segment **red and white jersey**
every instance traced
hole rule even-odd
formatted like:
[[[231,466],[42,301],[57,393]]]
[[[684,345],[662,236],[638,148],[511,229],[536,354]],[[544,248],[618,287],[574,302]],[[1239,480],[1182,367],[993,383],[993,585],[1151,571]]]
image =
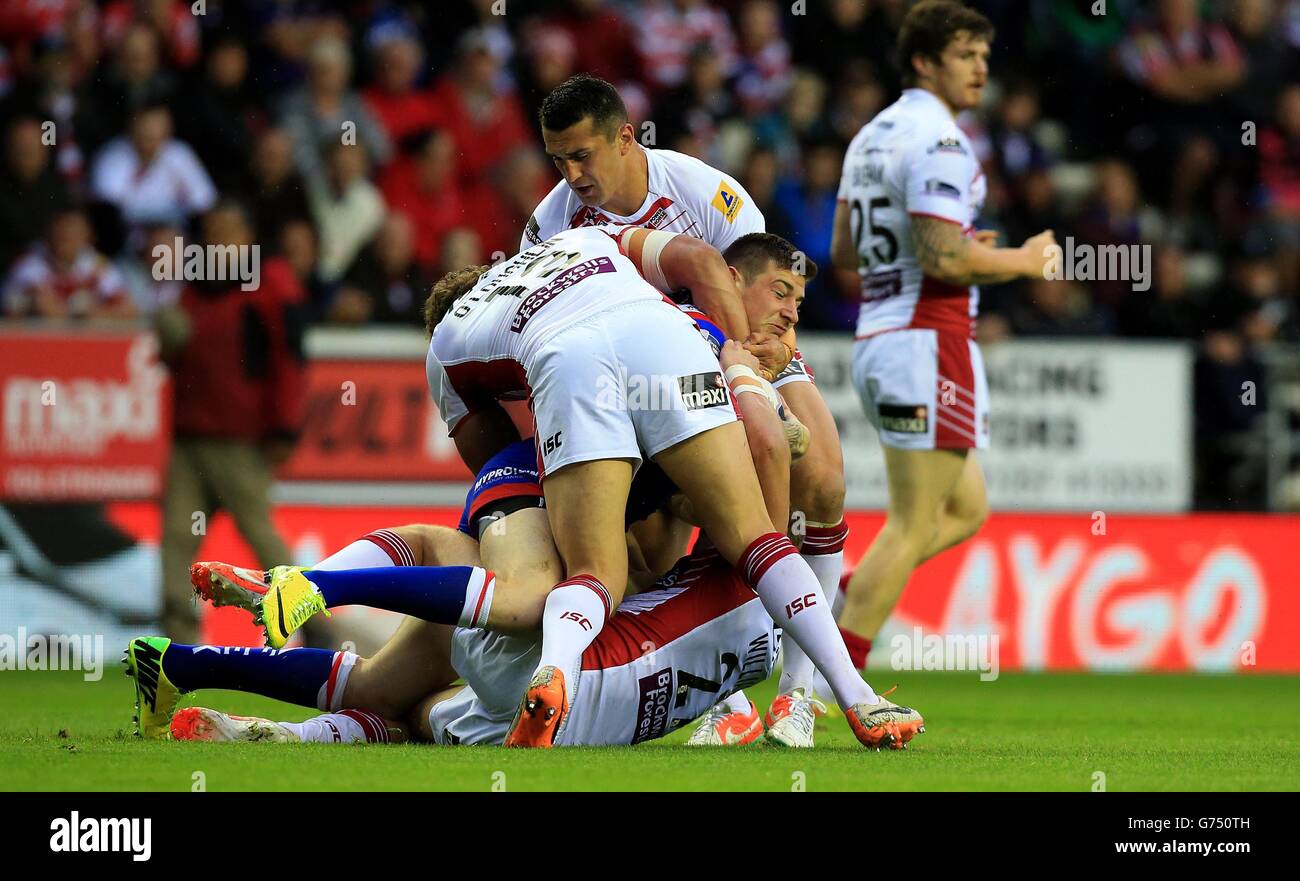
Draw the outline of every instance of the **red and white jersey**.
[[[625,599],[583,656],[579,675],[571,678],[570,713],[555,745],[628,745],[659,738],[695,720],[728,695],[767,679],[773,668],[780,638],[772,620],[739,573],[711,549],[688,556],[658,582],[657,589]],[[430,715],[440,742],[501,743],[540,657],[540,638],[457,628],[453,639],[452,664],[470,687],[460,701]]]
[[[536,245],[565,229],[602,224],[629,225],[687,234],[705,241],[722,252],[741,235],[766,231],[763,215],[747,192],[735,179],[690,156],[673,151],[641,148],[646,156],[648,171],[648,194],[642,206],[630,215],[616,215],[604,210],[583,205],[566,182],[560,181],[536,208],[523,233],[521,249]]]
[[[72,315],[81,315],[100,305],[113,305],[122,301],[128,294],[123,275],[108,259],[89,246],[80,251],[70,266],[62,267],[54,262],[47,246],[40,244],[14,264],[0,296],[4,307],[10,314],[25,314],[31,312],[37,292],[47,289],[63,300]]]
[[[462,417],[498,399],[522,399],[531,394],[527,376],[529,362],[541,347],[557,334],[597,314],[637,302],[663,302],[663,296],[641,276],[635,264],[618,248],[616,228],[566,230],[487,270],[472,290],[459,298],[433,332],[426,363],[429,385],[436,395],[438,408],[453,435]]]
[[[912,88],[867,124],[852,140],[846,154],[838,196],[850,211],[850,227],[856,243],[862,284],[862,299],[856,333],[859,339],[885,331],[906,328],[925,328],[971,335],[978,308],[978,287],[947,284],[924,275],[916,258],[911,227],[912,216],[934,217],[958,224],[968,236],[988,189],[972,144],[940,99],[924,89]]]

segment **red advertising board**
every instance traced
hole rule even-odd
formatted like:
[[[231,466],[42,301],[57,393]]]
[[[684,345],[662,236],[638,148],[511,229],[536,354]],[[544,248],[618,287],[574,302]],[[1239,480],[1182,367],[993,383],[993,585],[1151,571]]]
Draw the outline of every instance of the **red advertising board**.
[[[170,421],[165,371],[158,365],[153,335],[142,332],[49,333],[5,327],[0,333],[0,500],[10,501],[151,498],[159,495],[169,442]]]
[[[422,361],[313,360],[308,367],[308,398],[304,431],[294,453],[279,475],[284,480],[409,481],[468,480],[471,476],[461,461],[432,402]]]
[[[992,633],[999,637],[999,664],[1003,670],[1249,670],[1300,672],[1300,574],[1292,550],[1300,544],[1300,518],[1295,516],[1243,515],[1110,516],[1103,524],[1088,515],[994,514],[976,537],[920,567],[905,592],[892,624],[906,632],[919,625],[925,634]],[[460,511],[449,509],[284,507],[276,511],[276,520],[291,547],[334,550],[375,528],[414,522],[454,525]],[[252,558],[226,517],[214,519],[200,557],[250,563]],[[242,614],[222,609],[207,620],[206,640],[231,644],[260,644],[260,638]],[[158,516],[154,506],[134,503],[112,506],[113,518],[143,540],[157,540]],[[851,513],[847,560],[857,561],[884,521],[880,514]]]

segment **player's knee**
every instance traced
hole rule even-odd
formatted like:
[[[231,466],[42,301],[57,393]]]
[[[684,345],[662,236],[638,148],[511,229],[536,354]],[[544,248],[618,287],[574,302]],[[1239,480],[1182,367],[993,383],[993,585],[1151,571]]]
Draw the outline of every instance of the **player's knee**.
[[[792,475],[791,494],[792,507],[803,512],[809,520],[831,523],[837,521],[843,512],[845,497],[845,484],[842,465],[836,457],[816,456],[811,448],[808,454],[799,460],[798,466]]]
[[[403,540],[411,551],[414,559],[414,565],[436,565],[435,535],[439,527],[427,524],[410,524],[399,527],[389,527],[388,531],[395,533]]]
[[[960,513],[960,523],[961,541],[969,538],[979,531],[989,516],[989,506],[986,498],[982,498],[977,502],[967,506]]]

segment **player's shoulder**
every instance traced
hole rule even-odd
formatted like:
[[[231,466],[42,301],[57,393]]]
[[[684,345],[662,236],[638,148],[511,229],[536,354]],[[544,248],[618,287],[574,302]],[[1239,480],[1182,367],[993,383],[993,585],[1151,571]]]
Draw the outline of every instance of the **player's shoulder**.
[[[572,196],[572,190],[565,181],[560,180],[535,208],[525,226],[524,239],[525,244],[538,244],[568,228],[569,214],[569,203]]]
[[[703,200],[711,200],[720,186],[725,184],[737,193],[744,193],[743,188],[733,176],[695,157],[672,150],[647,148],[647,154],[651,159],[653,171],[656,164],[666,188],[676,190],[676,195]]]

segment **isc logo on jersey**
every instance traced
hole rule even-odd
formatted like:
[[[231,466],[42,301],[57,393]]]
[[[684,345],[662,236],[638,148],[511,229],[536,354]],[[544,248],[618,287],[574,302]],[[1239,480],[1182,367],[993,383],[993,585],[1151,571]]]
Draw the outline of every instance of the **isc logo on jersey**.
[[[718,189],[713,198],[711,205],[722,214],[728,223],[732,223],[743,206],[744,200],[723,180],[719,185]]]

